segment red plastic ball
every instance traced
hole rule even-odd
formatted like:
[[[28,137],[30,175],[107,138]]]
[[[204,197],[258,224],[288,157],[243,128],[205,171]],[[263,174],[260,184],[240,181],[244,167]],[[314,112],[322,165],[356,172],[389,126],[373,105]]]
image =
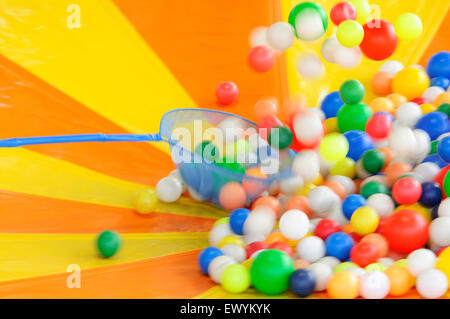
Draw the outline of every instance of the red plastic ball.
[[[352,232],[347,235],[351,236],[355,243],[356,243],[360,242],[363,237],[363,235],[360,235],[354,232]]]
[[[380,217],[378,226],[375,232],[381,234],[383,234],[384,230],[384,226],[385,226],[388,219],[388,217]]]
[[[219,103],[219,104],[224,105],[229,105],[236,101],[238,96],[239,91],[237,85],[234,83],[230,81],[224,81],[226,82],[222,82],[217,86],[216,91],[216,96]]]
[[[390,248],[397,253],[407,254],[413,251],[424,247],[428,240],[429,233],[426,219],[420,214],[411,210],[400,210],[389,217],[386,222],[383,228],[383,234],[388,241]]]
[[[379,256],[379,252],[378,248],[374,243],[368,242],[358,242],[352,249],[350,255],[351,260],[355,263],[362,267],[364,267],[372,263],[376,262]]]
[[[352,3],[346,2],[340,2],[333,7],[330,13],[330,17],[332,21],[335,25],[339,25],[342,22],[346,20],[356,20],[357,16],[357,11],[355,7]]]
[[[381,19],[373,20],[364,26],[364,36],[363,40],[360,45],[362,52],[370,59],[378,61],[387,59],[393,54],[397,46],[398,38],[395,32],[395,27],[389,22]]]
[[[268,248],[268,246],[266,243],[257,241],[257,242],[250,243],[246,248],[247,258],[249,258],[256,252],[260,250],[263,250]]]
[[[441,189],[443,196],[443,198],[446,198],[445,192],[443,186],[443,182],[445,177],[447,173],[450,169],[450,165],[448,165],[440,170],[435,176],[433,181],[436,183],[438,183]]]
[[[285,243],[281,242],[274,242],[268,246],[268,249],[274,249],[282,251],[291,256],[293,255],[293,251],[291,247]]]
[[[248,56],[248,60],[251,68],[257,72],[265,72],[271,69],[275,62],[274,54],[272,49],[266,46],[254,46],[250,51]]]
[[[268,135],[271,128],[284,126],[283,125],[283,124],[279,118],[275,116],[271,115],[267,115],[269,116],[264,117],[260,124],[258,126],[258,132],[261,137],[265,140],[267,140]]]
[[[419,105],[421,105],[427,103],[427,100],[425,98],[421,97],[418,97],[411,100],[411,102],[413,102]]]
[[[403,205],[410,205],[416,203],[420,198],[422,194],[422,187],[420,183],[415,179],[411,177],[405,177],[396,181],[393,186],[392,190],[392,194],[394,199],[398,204]]]
[[[320,221],[316,226],[314,231],[314,235],[321,238],[321,239],[326,240],[328,236],[329,236],[334,233],[342,231],[341,230],[341,228],[338,222],[333,219],[327,218],[325,218]]]
[[[392,122],[390,118],[386,115],[382,114],[376,114],[373,116],[367,121],[366,126],[366,133],[371,137],[374,139],[383,139],[387,138],[390,133],[392,129]]]

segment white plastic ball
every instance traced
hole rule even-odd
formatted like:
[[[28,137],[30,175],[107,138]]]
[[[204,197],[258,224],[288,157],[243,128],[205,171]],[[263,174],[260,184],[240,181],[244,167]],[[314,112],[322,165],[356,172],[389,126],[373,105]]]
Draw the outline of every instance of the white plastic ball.
[[[307,269],[311,271],[313,274],[316,280],[315,291],[318,292],[326,290],[327,284],[332,275],[332,269],[328,264],[321,262],[323,263],[315,263],[307,267]]]
[[[309,236],[304,238],[297,244],[296,248],[296,252],[298,257],[309,262],[309,263],[313,263],[317,261],[321,258],[325,256],[326,250],[324,241],[320,237],[314,236]]]
[[[333,175],[328,177],[328,180],[336,181],[344,187],[347,196],[355,193],[356,191],[356,186],[353,180],[350,178],[346,176],[340,175]]]
[[[420,107],[417,103],[412,102],[408,102],[403,104],[397,109],[395,113],[395,117],[398,122],[401,126],[404,126],[412,128],[415,127],[415,126],[422,115],[422,111]]]
[[[321,217],[324,217],[321,215],[328,211],[338,203],[339,203],[339,198],[336,193],[332,191],[329,187],[325,186],[319,186],[312,189],[308,194],[308,200],[310,208],[317,214]]]
[[[428,155],[431,149],[431,141],[429,135],[425,131],[418,129],[417,129],[413,131],[416,140],[413,158],[415,161],[420,162]]]
[[[250,32],[249,39],[249,43],[252,48],[256,46],[269,46],[267,39],[267,35],[268,27],[264,26],[260,26],[255,28]]]
[[[341,45],[336,48],[334,59],[336,64],[345,69],[351,69],[355,68],[360,65],[360,64],[362,60],[362,53],[359,47],[349,48],[348,48]]]
[[[398,61],[392,60],[386,62],[380,67],[379,71],[389,73],[394,76],[399,72],[403,70],[404,69],[404,65],[400,62]]]
[[[423,92],[422,96],[427,102],[428,103],[433,103],[436,98],[441,94],[445,92],[446,91],[442,88],[437,86],[432,86],[428,88]]]
[[[186,192],[188,189],[188,188],[181,175],[179,170],[178,169],[174,169],[169,175],[169,177],[173,177],[175,178],[181,183],[182,187],[182,193]]]
[[[293,194],[304,186],[303,178],[302,177],[298,175],[297,175],[292,176],[292,177],[280,180],[279,184],[280,188],[281,191],[286,194]]]
[[[294,174],[302,177],[305,184],[311,183],[316,179],[319,174],[320,170],[320,162],[319,157],[316,153],[312,152],[300,152],[294,159],[292,166],[292,170]]]
[[[309,231],[310,233],[314,233],[315,229],[315,228],[317,225],[323,218],[314,218],[310,220],[310,224]]]
[[[431,223],[429,228],[430,236],[431,241],[438,245],[442,247],[449,246],[450,246],[450,217],[445,216],[443,217],[439,217],[433,220]]]
[[[433,181],[435,177],[438,173],[440,171],[440,167],[436,164],[431,162],[426,162],[418,165],[414,168],[413,172],[420,176],[423,182],[429,182]]]
[[[239,118],[231,117],[231,116],[226,118],[219,123],[217,127],[222,131],[223,137],[227,144],[228,143],[233,143],[238,140],[244,137],[245,124]]]
[[[395,205],[391,197],[386,194],[381,193],[377,193],[370,196],[367,200],[366,205],[373,208],[377,213],[380,217],[386,217],[390,216],[393,212],[395,208]]]
[[[325,214],[327,215],[326,217],[334,220],[342,227],[349,223],[348,222],[348,221],[344,214],[343,214],[341,205],[339,204],[335,205]]]
[[[364,179],[370,176],[371,174],[367,172],[364,168],[362,164],[362,159],[359,159],[356,163],[355,167],[356,169],[356,174],[359,178]]]
[[[285,22],[278,22],[271,25],[267,31],[267,42],[273,49],[281,51],[285,50],[292,46],[295,40],[295,33],[293,27],[289,23]]]
[[[302,54],[298,59],[296,63],[296,67],[298,72],[304,79],[309,80],[317,80],[323,77],[325,73],[325,68],[323,63],[321,59],[317,55],[311,54]]]
[[[338,41],[336,37],[337,36],[331,36],[330,38],[326,39],[323,43],[321,47],[321,54],[324,59],[328,62],[333,63],[335,63],[335,53],[338,47],[341,46]]]
[[[296,16],[295,23],[295,27],[298,36],[300,40],[307,41],[312,41],[316,40],[322,36],[325,32],[323,23],[322,18],[319,13],[314,10],[302,10],[304,11]]]
[[[230,257],[225,255],[221,255],[213,259],[210,263],[208,267],[208,273],[213,281],[220,284],[221,283],[223,271],[229,266],[237,263]]]
[[[450,217],[450,198],[446,198],[446,199],[442,201],[439,205],[438,210],[438,216],[441,217]]]
[[[266,235],[265,234],[257,233],[250,233],[242,236],[242,239],[246,245],[248,245],[254,242],[264,241],[266,237]]]
[[[407,266],[408,270],[412,275],[416,277],[424,271],[434,268],[436,261],[436,256],[433,251],[423,248],[422,249],[418,249],[410,253],[407,258]]]
[[[394,264],[395,262],[392,258],[386,257],[382,257],[377,260],[377,264],[378,263],[385,265],[387,267],[388,267]]]
[[[381,299],[385,298],[388,294],[390,290],[390,281],[387,275],[380,271],[372,271],[364,274],[360,279],[360,294],[363,298],[368,299]]]
[[[409,158],[414,155],[416,144],[416,138],[413,131],[409,128],[405,127],[398,127],[394,128],[389,138],[389,146],[396,156],[403,158]]]
[[[326,256],[324,257],[319,259],[316,263],[323,263],[327,265],[332,269],[330,270],[334,270],[335,267],[341,263],[341,261],[335,257],[331,256]]]
[[[322,110],[321,108],[315,107],[309,107],[305,110],[308,112],[310,112],[318,116],[321,121],[324,121],[326,119],[326,115],[325,114]]]
[[[213,247],[217,246],[222,239],[227,236],[235,235],[228,223],[224,224],[221,224],[213,227],[209,233],[209,242]]]
[[[244,223],[243,231],[244,235],[251,234],[262,234],[266,236],[272,231],[275,225],[276,221],[275,212],[271,208],[264,206],[259,206],[254,209],[251,212]]]
[[[309,230],[310,223],[308,217],[305,213],[301,211],[296,209],[292,209],[284,213],[281,217],[279,223],[279,228],[281,233],[287,238],[293,240],[297,240],[302,238],[306,235]]]
[[[238,263],[242,263],[246,258],[246,250],[242,247],[238,245],[234,244],[230,244],[222,247],[221,250],[225,255],[230,257],[235,261]]]
[[[178,179],[174,177],[165,177],[158,182],[156,186],[156,193],[158,198],[161,202],[170,203],[174,202],[179,199],[182,193],[183,189],[182,185]]]
[[[430,269],[425,271],[418,276],[416,283],[416,288],[420,295],[424,297],[429,299],[433,299],[438,298],[442,296],[447,292],[448,288],[448,280],[446,276],[442,271],[435,269]]]

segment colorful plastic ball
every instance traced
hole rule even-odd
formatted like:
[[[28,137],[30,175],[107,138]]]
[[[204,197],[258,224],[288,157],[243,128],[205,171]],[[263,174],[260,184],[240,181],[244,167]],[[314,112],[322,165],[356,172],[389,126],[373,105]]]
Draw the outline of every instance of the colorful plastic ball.
[[[424,246],[427,242],[429,235],[428,224],[425,218],[420,214],[411,210],[401,210],[390,216],[383,227],[383,234],[389,242],[389,245],[392,250],[399,253],[409,253]]]
[[[436,269],[437,269],[443,272],[446,276],[449,282],[450,282],[450,247],[445,247],[440,253],[436,263]]]
[[[182,185],[179,180],[174,177],[169,176],[162,179],[157,183],[156,188],[156,194],[159,200],[166,203],[170,203],[174,202],[180,198],[183,189]]]
[[[419,37],[423,31],[423,27],[421,19],[417,15],[410,13],[404,13],[397,18],[395,22],[395,31],[400,40],[413,40]]]
[[[283,22],[278,22],[271,25],[267,31],[267,42],[273,49],[281,51],[287,50],[290,46],[291,47],[295,40],[295,33],[293,27],[289,23]]]
[[[375,174],[379,172],[383,167],[385,162],[385,157],[383,153],[375,149],[373,150],[369,150],[364,153],[362,157],[362,163],[363,167],[368,173]]]
[[[420,198],[422,194],[422,188],[420,183],[415,179],[411,177],[404,177],[395,182],[393,186],[392,193],[394,199],[398,204],[403,205],[410,205],[416,203]]]
[[[246,201],[246,192],[240,184],[236,182],[230,182],[224,185],[220,191],[219,197],[219,201],[223,208],[230,211],[244,206]]]
[[[306,269],[298,269],[290,276],[289,283],[290,290],[295,294],[300,297],[306,297],[313,293],[315,288],[316,282],[315,276],[310,270]]]
[[[348,262],[344,262],[340,263],[334,267],[333,272],[334,273],[343,272],[341,271],[346,271],[352,268],[358,268],[358,265],[352,262],[346,261]]]
[[[388,276],[384,273],[380,271],[371,271],[366,273],[360,277],[360,293],[363,298],[368,299],[381,299],[385,298],[388,294],[390,290],[390,282]]]
[[[270,70],[273,66],[275,62],[275,57],[272,49],[268,47],[264,46],[254,46],[250,51],[248,57],[248,61],[252,69],[257,72],[266,72]]]
[[[385,72],[379,71],[381,72],[376,73],[372,79],[372,88],[374,92],[375,93],[379,95],[387,95],[391,93],[392,93],[392,84],[393,76],[391,73]]]
[[[292,166],[292,172],[296,175],[298,175],[302,177],[306,185],[313,182],[316,179],[320,172],[320,160],[318,155],[314,152],[300,152],[294,159]],[[299,195],[305,195],[304,193]]]
[[[156,194],[155,190],[149,189],[144,189],[140,191],[139,191],[136,196],[133,203],[136,210],[138,212],[142,214],[146,214],[150,213],[154,211],[156,207],[158,202],[158,198]]]
[[[386,239],[383,235],[377,233],[373,233],[365,236],[360,240],[360,243],[370,243],[374,244],[377,248],[378,253],[378,257],[376,258],[381,258],[386,256],[388,254],[389,250],[389,245]]]
[[[429,103],[433,103],[439,95],[440,95],[446,91],[442,88],[437,86],[431,86],[425,90],[422,95],[423,98]],[[439,106],[438,104],[436,107]]]
[[[293,262],[290,256],[278,250],[269,249],[259,253],[253,262],[250,270],[252,286],[263,293],[270,295],[277,295],[288,289],[289,285],[289,279],[295,269]]]
[[[222,255],[215,258],[209,263],[208,269],[208,273],[213,281],[217,283],[222,283],[222,276],[225,269],[232,265],[236,264],[236,261],[232,258],[226,255]]]
[[[222,239],[228,236],[230,236],[235,235],[230,227],[229,223],[225,223],[227,224],[220,224],[216,226],[213,227],[209,233],[209,243],[213,246],[217,246]]]
[[[335,257],[340,260],[346,260],[350,257],[350,252],[354,245],[354,241],[352,237],[345,233],[341,232],[337,232],[329,236],[328,237],[325,242],[326,250],[326,255]]]
[[[253,255],[257,252],[262,250],[266,250],[268,247],[268,245],[264,242],[256,241],[247,245],[246,249],[247,257],[248,258],[252,258]]]
[[[390,289],[389,294],[392,296],[400,296],[405,294],[412,288],[414,279],[405,267],[398,265],[394,264],[386,269],[384,273],[388,276],[390,283]]]
[[[362,53],[359,47],[348,48],[338,44],[339,45],[335,48],[334,57],[334,62],[339,66],[344,69],[351,69],[355,68],[360,65],[360,64],[362,60]]]
[[[365,198],[367,199],[373,195],[378,193],[389,194],[389,191],[387,187],[381,183],[376,181],[372,181],[368,182],[362,186],[361,191],[361,195]]]
[[[342,47],[339,43],[335,35],[333,35],[327,39],[322,43],[321,50],[321,54],[322,56],[327,62],[332,63],[336,63],[335,56],[336,50],[340,47]]]
[[[389,98],[383,97],[379,97],[372,100],[369,105],[373,112],[375,113],[379,112],[394,113],[395,109],[394,104]]]
[[[438,206],[438,210],[437,212],[439,217],[443,217],[445,216],[450,217],[450,198],[447,198],[441,202]]]
[[[355,7],[352,3],[348,2],[340,2],[333,6],[330,13],[330,17],[333,23],[337,26],[338,26],[343,22],[347,20],[356,20],[357,16],[357,12]]]
[[[241,293],[248,289],[250,285],[250,277],[249,272],[246,267],[240,264],[233,264],[226,267],[222,274],[222,287],[227,291],[231,293]]]
[[[356,130],[350,130],[343,134],[349,142],[349,151],[347,156],[355,161],[359,160],[365,151],[375,148],[373,142],[369,136],[365,132]]]
[[[279,250],[291,256],[293,255],[293,251],[291,247],[287,244],[283,242],[272,242],[268,247],[268,249],[274,249]]]
[[[354,160],[348,157],[345,158],[340,160],[330,169],[330,175],[340,175],[352,178],[354,177],[356,172],[356,168],[355,166],[356,164]]]
[[[446,103],[450,103],[450,91],[447,90],[447,92],[442,93],[434,100],[433,104],[437,106],[441,106],[439,105]]]
[[[422,194],[419,200],[420,204],[427,207],[432,207],[440,203],[442,199],[442,192],[438,184],[433,182],[426,182],[421,185],[422,187]]]
[[[122,244],[122,240],[120,234],[114,231],[106,230],[99,234],[96,240],[97,249],[100,255],[105,258],[109,258],[115,255],[120,248]]]
[[[345,271],[340,271],[342,272],[335,273],[330,279],[327,285],[327,293],[330,298],[335,299],[352,299],[356,298],[359,294],[359,280],[357,276],[352,273]]]
[[[365,205],[366,205],[366,199],[362,196],[358,194],[352,194],[345,198],[342,202],[342,211],[345,217],[349,220],[350,220],[355,210]]]
[[[271,233],[275,225],[276,221],[276,213],[270,207],[264,206],[259,206],[254,208],[249,216],[246,220],[244,224],[244,235],[255,234],[260,234],[266,236]]]
[[[250,214],[249,210],[245,208],[238,208],[231,212],[229,219],[230,226],[233,231],[234,232],[239,235],[243,235],[243,230],[244,224],[246,220]]]
[[[332,267],[329,265],[323,262],[317,262],[307,267],[308,270],[311,271],[314,277],[316,282],[315,284],[314,291],[319,292],[325,290],[329,279],[332,275]],[[326,258],[328,257],[323,257]]]
[[[360,242],[355,244],[351,251],[350,257],[352,261],[362,267],[366,266],[377,261],[379,257],[379,253],[378,248],[374,243],[368,242]]]
[[[276,149],[278,149],[282,150],[287,148],[292,144],[293,140],[293,134],[291,130],[286,126],[283,126],[279,127],[271,128],[270,131],[268,138],[269,145]]]
[[[408,159],[415,156],[416,148],[416,138],[412,129],[406,127],[396,126],[392,131],[388,139],[388,144],[390,148],[394,151],[395,155],[402,159]]]
[[[245,247],[245,243],[243,241],[239,236],[233,235],[229,235],[222,238],[217,245],[218,248],[221,248],[227,245],[237,245],[243,247]]]
[[[448,103],[444,103],[442,104],[438,107],[437,111],[441,112],[447,115],[448,117],[450,114],[450,104]]]
[[[325,136],[322,140],[319,147],[319,152],[322,157],[326,160],[333,163],[345,158],[348,152],[349,148],[349,144],[346,138],[342,134],[336,133],[332,133]]]
[[[279,228],[281,233],[287,238],[293,240],[297,240],[303,238],[307,233],[309,229],[309,225],[310,225],[308,216],[303,212],[297,209],[293,209],[284,213],[281,217],[279,224]]]
[[[439,141],[437,147],[437,151],[440,157],[444,160],[448,162],[450,162],[450,136],[446,136]]]
[[[367,200],[367,206],[372,207],[377,213],[380,217],[387,217],[391,215],[394,210],[395,206],[394,202],[393,201],[389,195],[382,193],[378,193],[371,195]]]
[[[344,104],[344,103],[341,99],[338,91],[336,91],[328,94],[324,99],[321,104],[321,108],[323,112],[324,112],[327,119],[330,118],[336,117],[339,110]]]
[[[321,216],[327,213],[334,206],[339,203],[339,197],[331,189],[326,186],[318,186],[311,190],[308,195],[308,201],[311,208],[315,213]]]
[[[208,247],[204,249],[203,249],[199,255],[198,258],[198,262],[202,271],[207,275],[208,275],[208,269],[210,262],[215,258],[224,255],[224,254],[219,248],[213,247]]]
[[[351,48],[359,45],[362,41],[364,37],[364,32],[363,28],[357,21],[351,20],[347,20],[340,23],[337,29],[336,37],[342,46]]]
[[[414,251],[409,254],[407,258],[407,266],[408,270],[413,276],[417,277],[423,272],[427,270],[432,269],[435,267],[436,260],[436,256],[434,252],[428,249],[423,248]]]
[[[236,101],[238,96],[239,92],[238,88],[236,84],[230,81],[224,81],[226,82],[222,82],[217,86],[216,91],[216,96],[219,103],[219,104],[224,105],[229,105]]]
[[[393,60],[388,60],[390,61],[386,61],[380,68],[379,71],[388,73],[394,76],[399,72],[404,69],[404,65],[401,62]]]
[[[401,125],[406,126],[411,128],[414,127],[422,115],[422,111],[419,105],[413,102],[408,102],[403,104],[396,110],[395,115],[396,119]]]
[[[298,72],[304,79],[309,80],[316,80],[322,78],[325,73],[325,68],[323,62],[316,54],[308,53],[306,54],[302,54],[297,60],[296,64],[296,68]]]
[[[444,51],[434,54],[429,60],[427,66],[427,72],[431,78],[442,76],[448,78],[450,78],[450,52]]]
[[[289,14],[288,21],[294,29],[296,36],[300,39],[304,41],[312,41],[316,40],[325,34],[328,27],[328,16],[325,10],[318,4],[311,2],[302,2],[294,7]]]
[[[433,243],[440,246],[441,247],[450,246],[450,231],[449,233],[450,225],[450,217],[444,216],[443,217],[439,217],[435,219],[431,222],[429,230],[430,234],[430,238],[432,242]]]
[[[363,206],[355,210],[351,217],[350,221],[355,233],[359,235],[364,235],[372,233],[377,229],[379,222],[379,217],[376,211],[372,208],[367,206]]]
[[[420,274],[417,279],[416,284],[416,288],[420,295],[426,298],[431,299],[435,299],[439,298],[444,295],[447,291],[449,286],[448,284],[448,280],[446,276],[442,271],[435,269],[429,269]]]
[[[413,99],[410,101],[419,105],[421,105],[427,102],[423,97],[417,97]]]
[[[258,198],[251,204],[253,209],[259,206],[265,206],[271,208],[273,211],[277,216],[280,214],[281,206],[280,202],[276,197],[272,196],[262,196]]]
[[[418,68],[412,67],[407,67],[395,75],[392,83],[394,92],[404,95],[408,99],[412,99],[416,97],[421,96],[424,91],[428,88],[430,83],[428,75],[422,70]]]
[[[431,140],[435,140],[441,135],[450,132],[450,126],[447,115],[441,112],[431,112],[421,117],[417,123],[416,128],[423,130],[429,134]]]
[[[344,133],[349,131],[354,130],[364,131],[366,124],[372,113],[371,109],[364,103],[352,104],[354,105],[345,104],[339,111],[337,117],[339,130]]]
[[[398,38],[395,32],[394,26],[389,22],[385,20],[380,19],[376,19],[370,23],[364,25],[364,36],[363,40],[360,45],[362,52],[370,59],[378,61],[387,59],[393,54],[397,46]],[[377,25],[373,28],[372,24]]]
[[[356,9],[357,13],[357,17],[356,19],[359,23],[363,25],[367,22],[371,12],[371,8],[369,2],[366,0],[348,0],[349,3],[353,4]]]
[[[339,92],[340,97],[342,101],[348,104],[355,104],[359,103],[363,100],[365,93],[365,89],[364,87],[359,81],[355,80],[346,80],[341,86]]]
[[[439,76],[431,79],[431,81],[430,85],[433,86],[437,86],[442,88],[445,90],[447,90],[450,85],[450,79],[446,77],[440,76]]]
[[[427,114],[431,112],[437,111],[437,106],[434,105],[430,103],[423,103],[425,104],[421,104],[420,108],[421,108],[423,114]]]
[[[366,266],[364,269],[368,272],[380,271],[381,272],[385,271],[388,267],[381,263],[377,262],[378,263],[373,263]]]
[[[329,218],[324,218],[317,224],[314,230],[314,235],[324,240],[326,240],[331,234],[342,231],[339,223],[333,219]]]
[[[309,112],[303,112],[295,115],[293,119],[293,127],[296,139],[300,142],[304,144],[309,145],[313,144],[320,140],[324,133],[323,128],[322,122],[319,116],[313,113]]]
[[[270,128],[277,125],[281,125],[281,123],[276,117],[279,110],[277,100],[273,98],[263,98],[258,100],[254,106],[254,114],[257,121],[261,125],[265,125],[262,127]],[[268,119],[269,115],[273,118]]]

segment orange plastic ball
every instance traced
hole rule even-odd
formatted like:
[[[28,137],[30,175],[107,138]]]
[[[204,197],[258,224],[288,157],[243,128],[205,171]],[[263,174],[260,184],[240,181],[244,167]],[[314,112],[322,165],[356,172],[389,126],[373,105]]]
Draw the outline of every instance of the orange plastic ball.
[[[411,171],[412,169],[411,165],[407,163],[403,162],[397,162],[389,164],[385,169],[384,172],[386,177],[386,181],[388,185],[388,186],[392,186],[394,183],[400,176],[405,174]]]
[[[389,246],[388,242],[384,236],[380,234],[376,233],[372,233],[365,236],[361,239],[361,242],[369,242],[375,244],[375,245],[378,249],[379,253],[379,258],[385,257],[389,251]]]
[[[392,296],[400,296],[405,294],[413,287],[414,283],[414,277],[408,272],[407,268],[399,265],[394,264],[386,269],[384,272],[388,277],[390,281],[390,290],[389,294]]]
[[[235,209],[244,207],[246,200],[246,193],[243,187],[239,183],[235,182],[231,182],[224,185],[221,190],[219,194],[219,201],[222,206],[225,210],[231,211]]]
[[[394,104],[389,98],[383,97],[378,97],[371,101],[369,105],[373,112],[373,113],[380,112],[385,112],[392,113],[395,111]]]
[[[246,176],[251,177],[248,179],[244,176],[242,183],[242,185],[245,191],[249,194],[255,195],[255,193],[261,190],[262,190],[263,186],[264,186],[262,182],[252,179],[253,178],[267,178],[267,174],[263,172],[261,168],[257,167],[253,167],[253,168],[248,169],[245,174]]]
[[[335,181],[331,180],[328,180],[323,183],[323,186],[327,186],[329,188],[341,198],[342,201],[346,196],[347,196],[345,188],[339,183]]]
[[[393,75],[389,73],[380,71],[381,72],[376,73],[372,79],[372,88],[374,92],[375,93],[379,95],[387,95],[392,93],[392,83]]]
[[[359,294],[359,281],[358,277],[354,274],[346,271],[342,271],[334,274],[330,279],[327,284],[327,293],[330,298],[337,299],[355,299]]]
[[[354,232],[353,226],[349,223],[345,225],[342,230],[346,233],[349,234]]]
[[[292,195],[286,203],[284,209],[286,211],[294,209],[297,209],[303,211],[309,218],[312,214],[312,211],[309,205],[307,197],[302,195]]]
[[[269,245],[276,242],[281,242],[287,244],[289,243],[289,241],[282,233],[278,231],[274,231],[268,235],[264,241],[267,245]]]
[[[267,206],[271,208],[276,214],[278,216],[280,215],[281,207],[281,205],[279,201],[276,197],[270,196],[262,196],[257,199],[253,202],[252,207],[253,208],[260,206]]]
[[[433,103],[435,105],[439,107],[441,104],[448,103],[450,104],[450,92],[444,92],[437,96]]]
[[[391,94],[386,97],[392,101],[394,105],[394,109],[396,110],[398,108],[403,104],[409,101],[408,100],[404,95],[402,95],[397,93],[393,93]]]
[[[310,264],[308,261],[301,259],[295,259],[294,261],[294,265],[295,269],[303,269],[307,268]]]
[[[254,109],[254,114],[257,121],[257,123],[261,123],[263,119],[267,116],[276,116],[278,112],[278,103],[276,98],[265,98],[261,99],[255,104]]]

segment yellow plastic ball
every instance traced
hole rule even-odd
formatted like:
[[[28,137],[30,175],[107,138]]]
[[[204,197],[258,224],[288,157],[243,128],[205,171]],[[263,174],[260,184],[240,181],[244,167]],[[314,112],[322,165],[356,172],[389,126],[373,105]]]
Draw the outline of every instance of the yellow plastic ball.
[[[450,247],[448,247],[442,251],[438,258],[436,265],[436,269],[440,270],[441,271],[446,275],[449,282],[450,282]]]
[[[134,207],[136,211],[142,214],[146,214],[150,213],[154,211],[158,203],[158,199],[155,190],[149,189],[144,189],[140,191],[139,191],[136,196],[134,200]]]
[[[376,211],[372,208],[368,206],[363,206],[354,211],[352,216],[350,222],[355,232],[359,235],[364,235],[372,233],[377,229],[379,222],[379,216]]]
[[[330,133],[339,132],[338,126],[337,123],[337,117],[333,117],[325,120],[324,123],[326,127],[327,133]]]
[[[315,186],[319,186],[323,184],[324,180],[323,176],[320,173],[313,182],[313,183]]]
[[[397,73],[393,80],[393,91],[403,95],[410,100],[417,97],[420,97],[424,91],[428,88],[430,84],[430,80],[428,76],[422,69],[415,67],[408,67]]]
[[[351,48],[359,45],[362,41],[364,37],[364,32],[363,28],[359,22],[352,20],[345,20],[338,26],[336,35],[337,39],[342,46]]]
[[[231,245],[232,244],[240,246],[244,248],[245,248],[245,244],[241,238],[237,236],[231,235],[224,237],[218,244],[218,248],[221,248],[227,245]]]
[[[430,223],[432,219],[432,215],[430,210],[423,206],[417,203],[410,205],[401,205],[396,208],[393,213],[395,213],[402,210],[411,210],[416,212],[420,214],[426,219],[428,223]]]
[[[395,22],[395,31],[400,40],[413,40],[418,38],[422,33],[423,29],[423,25],[421,19],[416,15],[412,13],[405,13],[400,15]]]
[[[330,170],[330,175],[339,175],[346,176],[353,179],[356,173],[356,164],[354,160],[350,158],[346,157],[346,158],[342,159],[335,164]]]
[[[371,12],[371,8],[369,2],[366,0],[348,0],[348,2],[352,3],[355,7],[357,11],[357,21],[362,25],[366,24],[368,19]]]
[[[312,189],[316,187],[317,186],[312,183],[311,184],[305,185],[300,191],[296,192],[296,195],[302,195],[307,197],[309,193]]]
[[[438,107],[435,105],[429,103],[425,103],[421,105],[420,106],[423,114],[425,114],[436,111]]]
[[[348,140],[341,134],[337,133],[330,133],[323,138],[320,144],[319,148],[319,152],[322,157],[327,161],[334,163],[346,157],[348,152],[349,148]]]

